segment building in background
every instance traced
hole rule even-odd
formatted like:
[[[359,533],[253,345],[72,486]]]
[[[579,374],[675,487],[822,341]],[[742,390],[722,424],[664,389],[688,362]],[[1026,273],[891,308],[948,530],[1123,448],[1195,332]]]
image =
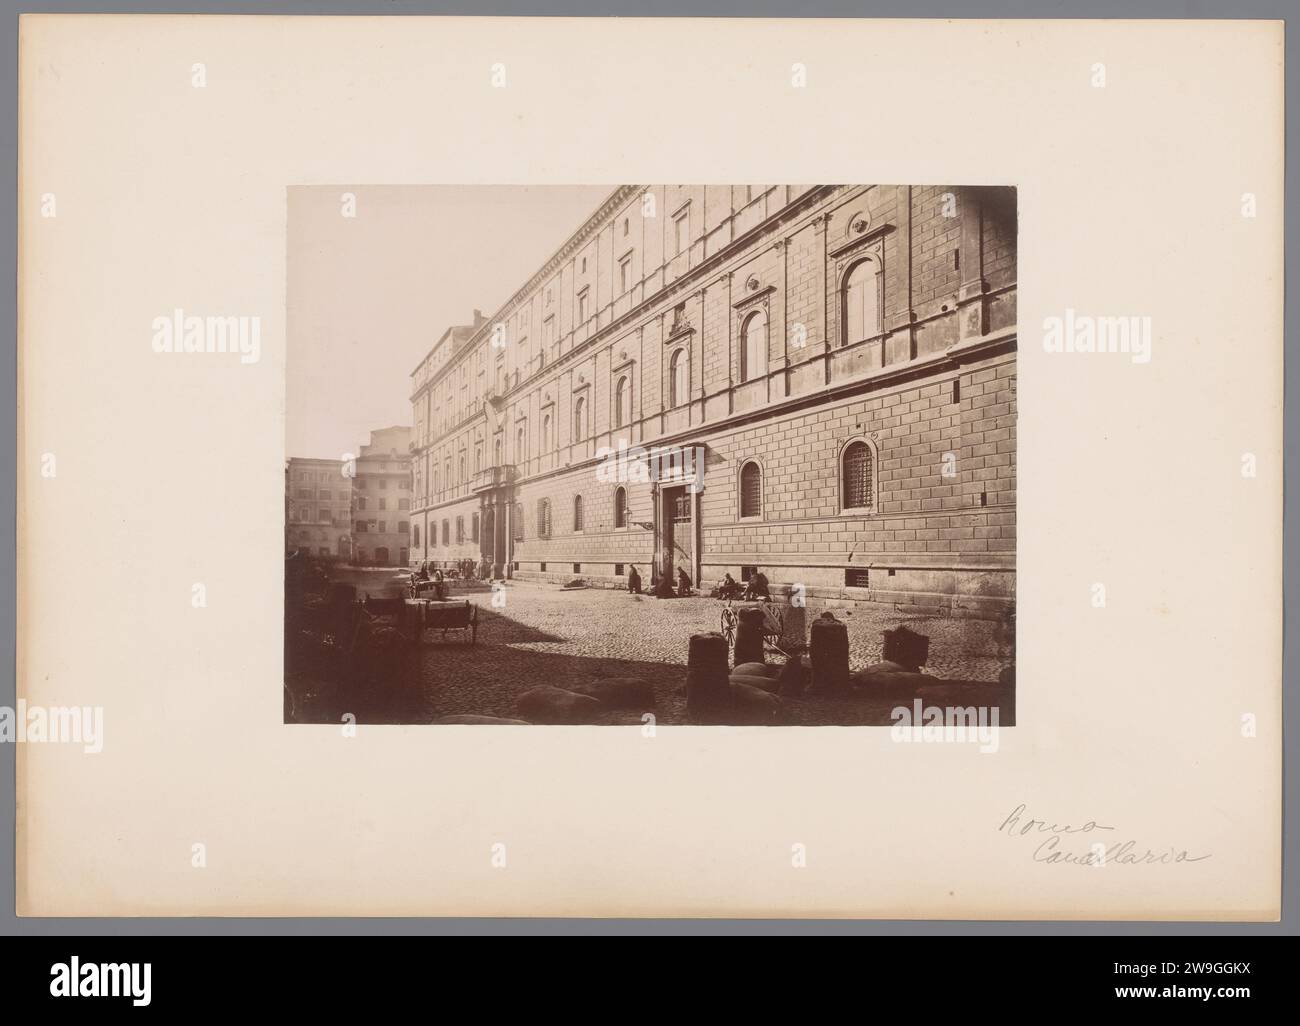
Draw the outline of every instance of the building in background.
[[[339,460],[293,457],[288,460],[286,467],[286,553],[298,550],[317,558],[346,562],[351,559],[351,479],[345,475],[345,463]]]
[[[411,427],[395,426],[371,431],[369,444],[363,445],[356,460],[351,495],[351,518],[353,530],[353,563],[362,566],[406,566],[409,559],[412,494],[411,485]]]
[[[414,506],[411,557],[446,564],[471,556],[517,577],[622,586],[633,563],[651,581],[682,568],[704,589],[729,573],[743,581],[761,567],[775,591],[828,601],[905,603],[963,615],[999,616],[1014,605],[1016,494],[1016,196],[1013,188],[944,186],[666,186],[619,187],[490,318],[446,331],[412,373]],[[685,460],[691,481],[670,475]]]

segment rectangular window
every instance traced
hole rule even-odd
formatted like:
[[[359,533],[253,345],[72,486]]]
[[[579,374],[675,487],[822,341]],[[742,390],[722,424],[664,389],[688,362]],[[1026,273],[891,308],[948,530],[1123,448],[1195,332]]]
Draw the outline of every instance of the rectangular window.
[[[386,503],[386,499],[380,496],[379,501],[379,510],[383,511],[387,509]]]
[[[366,510],[367,506],[367,500],[365,496],[358,496],[356,500],[356,508],[360,511]]]
[[[410,500],[407,498],[400,498],[399,501],[399,510],[410,510]]]
[[[378,532],[382,534],[387,532],[387,522],[382,520],[378,521]]]
[[[619,263],[620,294],[626,293],[631,288],[632,270],[632,255],[628,253]]]
[[[403,534],[408,533],[408,521],[400,521],[398,524],[398,533]]]
[[[355,524],[355,533],[366,533],[366,521],[357,521]]]
[[[845,586],[850,587],[869,588],[869,570],[865,568],[860,569],[845,569]]]
[[[614,572],[615,576],[625,576],[625,564],[621,563],[616,563],[614,566]]]
[[[327,523],[331,522],[331,516],[330,511],[326,508],[320,508],[318,516],[318,522]]]
[[[747,582],[752,579],[757,572],[757,566],[741,566],[740,570],[741,580],[743,582]]]
[[[581,563],[576,563],[576,562],[572,564],[573,570],[572,572],[576,574],[581,572]]]
[[[577,296],[578,307],[577,320],[578,324],[582,324],[586,322],[588,315],[588,289],[584,288]]]
[[[547,562],[541,562],[539,566],[540,566],[540,572],[546,572],[547,568]]]

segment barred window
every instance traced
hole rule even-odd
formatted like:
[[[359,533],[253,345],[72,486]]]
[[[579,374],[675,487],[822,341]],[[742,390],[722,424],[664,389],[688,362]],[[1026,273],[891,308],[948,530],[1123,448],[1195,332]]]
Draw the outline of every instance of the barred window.
[[[546,498],[538,501],[537,514],[537,532],[540,537],[549,537],[551,532],[551,517],[550,502]]]
[[[843,487],[843,506],[847,509],[872,509],[874,505],[873,498],[873,461],[870,447],[865,442],[859,441],[851,444],[845,449],[842,459]]]
[[[458,516],[456,519],[456,544],[461,544],[465,541],[464,526],[464,520],[463,516]]]
[[[742,467],[740,479],[740,514],[741,518],[762,516],[762,490],[761,469],[756,462],[750,461]]]
[[[524,507],[522,503],[515,504],[514,523],[514,539],[521,542],[524,538]]]
[[[442,543],[445,547],[450,544],[450,527],[449,520],[445,519],[442,522]]]
[[[614,522],[616,528],[625,528],[627,525],[627,500],[626,491],[622,486],[616,489],[614,501]]]
[[[574,500],[573,529],[576,533],[583,531],[583,500],[581,495],[577,495]]]

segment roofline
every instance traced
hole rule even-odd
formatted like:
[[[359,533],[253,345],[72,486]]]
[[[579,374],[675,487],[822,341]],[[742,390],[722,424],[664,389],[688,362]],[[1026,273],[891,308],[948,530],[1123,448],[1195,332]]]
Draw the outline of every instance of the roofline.
[[[469,340],[471,344],[491,330],[492,325],[499,320],[500,316],[549,275],[563,258],[593,233],[593,227],[603,223],[615,206],[645,186],[639,185],[618,185],[608,194],[577,230],[573,232],[509,298],[471,334]],[[414,376],[424,362],[437,346],[437,342],[426,352],[409,376]],[[468,344],[463,349],[471,348]]]

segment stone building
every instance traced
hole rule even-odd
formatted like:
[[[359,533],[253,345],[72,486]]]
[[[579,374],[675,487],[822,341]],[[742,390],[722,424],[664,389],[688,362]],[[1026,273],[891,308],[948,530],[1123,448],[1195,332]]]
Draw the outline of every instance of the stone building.
[[[349,561],[351,557],[351,479],[345,475],[343,460],[292,457],[286,464],[286,552],[292,552],[296,549],[314,557],[334,561]]]
[[[729,572],[740,581],[761,567],[775,589],[817,600],[907,603],[967,615],[999,615],[1015,601],[1016,199],[1012,188],[940,186],[664,186],[618,187],[490,319],[448,330],[412,373],[414,499],[412,560],[486,559],[509,577],[622,586],[633,563],[647,583],[681,566],[705,590]]]
[[[353,563],[363,566],[406,566],[410,558],[410,523],[412,501],[410,465],[411,428],[402,425],[371,431],[369,444],[363,445],[355,461],[355,475],[352,482]]]

